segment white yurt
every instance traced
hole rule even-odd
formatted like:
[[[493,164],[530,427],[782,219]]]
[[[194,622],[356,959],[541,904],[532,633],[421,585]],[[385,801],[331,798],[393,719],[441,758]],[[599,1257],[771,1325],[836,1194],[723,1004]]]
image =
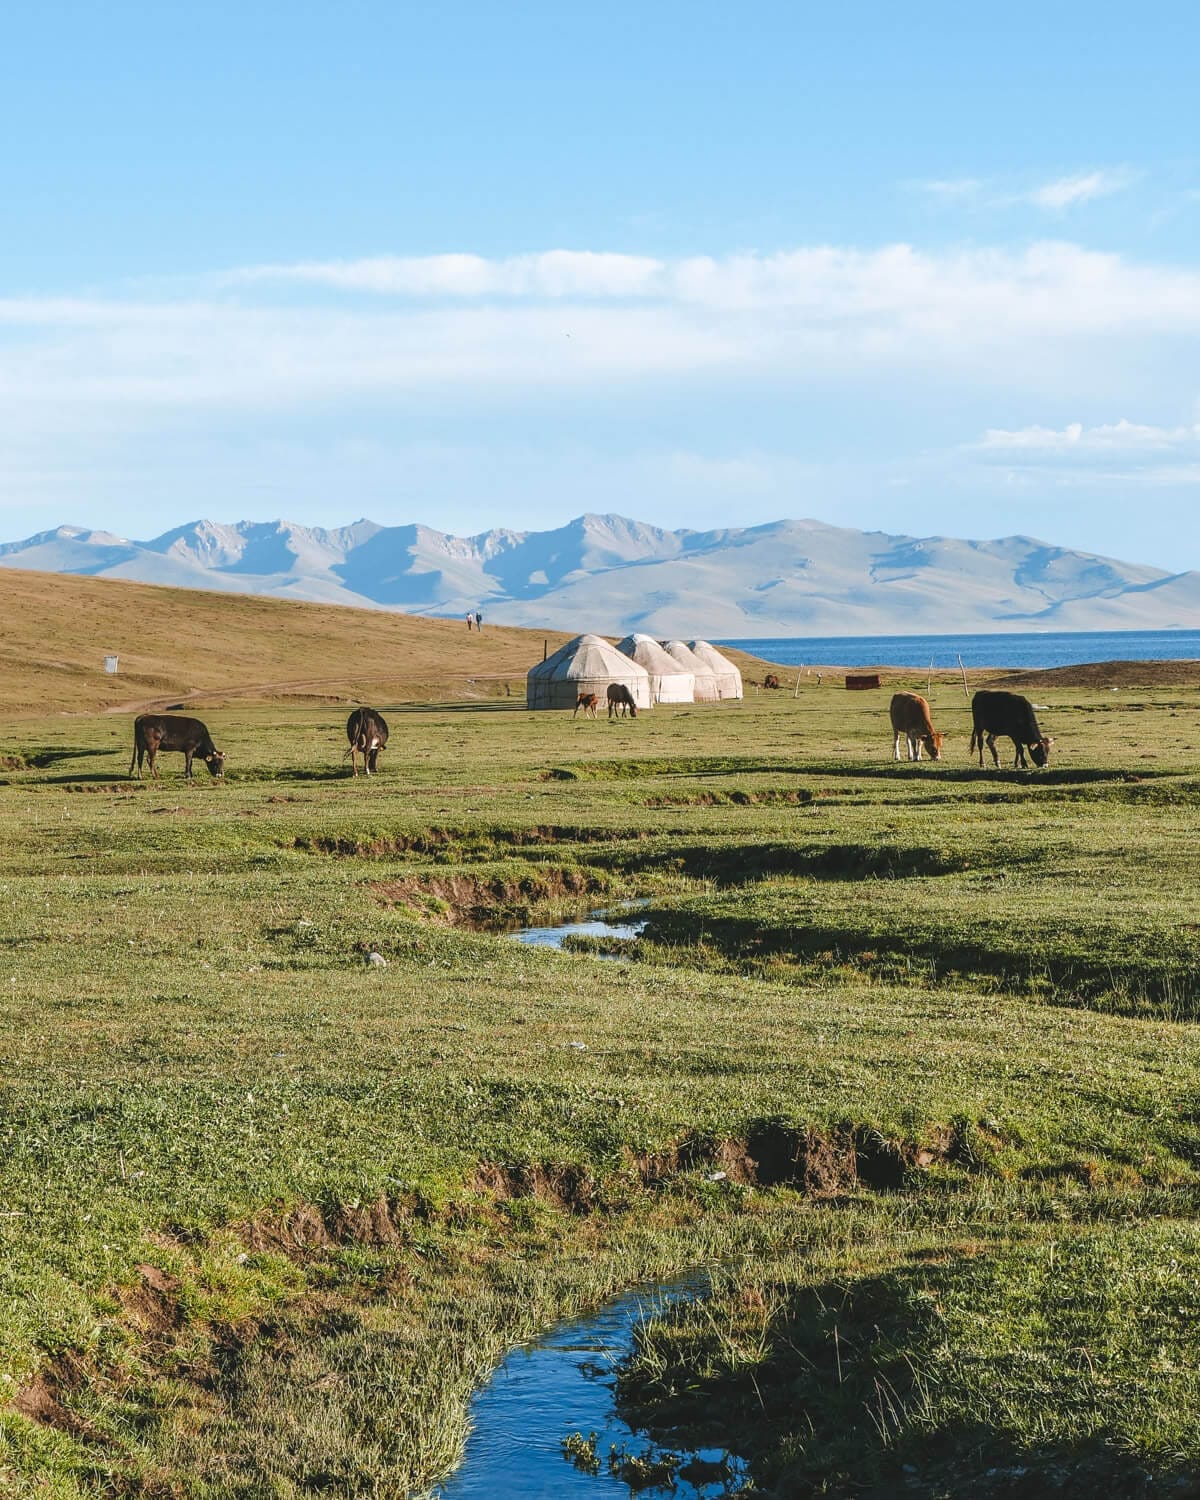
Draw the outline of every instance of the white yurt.
[[[694,701],[695,678],[693,673],[681,666],[650,636],[643,634],[633,634],[620,641],[617,648],[620,652],[645,668],[649,674],[652,699],[657,703],[690,703]]]
[[[527,706],[532,709],[574,709],[580,693],[596,693],[604,706],[609,685],[620,683],[628,687],[638,708],[650,708],[653,702],[649,675],[645,668],[595,634],[585,634],[574,638],[527,672]]]
[[[743,695],[743,687],[741,675],[737,666],[708,642],[703,640],[694,640],[688,643],[691,650],[701,661],[705,662],[716,675],[720,699],[741,699]]]
[[[673,640],[660,643],[665,651],[678,665],[681,670],[691,672],[694,677],[694,702],[719,701],[720,692],[715,672],[708,664],[695,655],[682,640]]]

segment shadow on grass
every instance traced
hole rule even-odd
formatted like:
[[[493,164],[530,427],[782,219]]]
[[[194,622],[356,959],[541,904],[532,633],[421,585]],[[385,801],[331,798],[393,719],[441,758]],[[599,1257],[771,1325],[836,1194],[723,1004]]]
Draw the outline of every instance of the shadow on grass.
[[[1120,1411],[1107,1388],[1109,1381],[1136,1389],[1142,1374],[1133,1347],[1116,1369],[1077,1373],[1054,1345],[1062,1329],[1048,1329],[1045,1348],[1019,1348],[1003,1326],[976,1347],[958,1348],[942,1307],[967,1304],[989,1283],[989,1272],[963,1257],[944,1264],[904,1266],[885,1274],[812,1286],[750,1286],[720,1299],[720,1306],[684,1305],[639,1329],[634,1355],[618,1374],[618,1404],[624,1418],[662,1443],[730,1449],[750,1460],[756,1484],[768,1495],[942,1496],[1039,1497],[1048,1494],[1135,1500],[1165,1492],[1196,1496],[1196,1470],[1179,1454],[1156,1458],[1121,1450],[1109,1425]],[[1061,1441],[1044,1438],[1058,1428]]]

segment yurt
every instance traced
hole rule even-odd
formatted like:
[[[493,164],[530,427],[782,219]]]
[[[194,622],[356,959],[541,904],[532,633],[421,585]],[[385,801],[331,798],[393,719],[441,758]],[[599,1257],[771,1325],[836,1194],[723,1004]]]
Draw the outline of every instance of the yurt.
[[[596,693],[603,705],[610,685],[620,683],[628,687],[639,709],[651,707],[653,702],[649,674],[646,669],[594,634],[585,634],[574,638],[527,672],[527,706],[532,709],[575,709],[579,694]]]
[[[650,636],[643,634],[633,634],[620,641],[617,648],[620,652],[645,668],[649,675],[652,698],[655,703],[690,703],[694,701],[695,678],[692,672],[682,667]]]
[[[711,666],[695,655],[685,643],[679,640],[661,642],[664,651],[677,663],[680,670],[691,672],[694,677],[694,702],[719,701],[720,694],[716,675]]]
[[[736,665],[721,653],[708,642],[703,640],[694,640],[688,643],[693,653],[713,671],[717,679],[719,695],[721,699],[741,699],[743,695],[743,686],[740,672]]]

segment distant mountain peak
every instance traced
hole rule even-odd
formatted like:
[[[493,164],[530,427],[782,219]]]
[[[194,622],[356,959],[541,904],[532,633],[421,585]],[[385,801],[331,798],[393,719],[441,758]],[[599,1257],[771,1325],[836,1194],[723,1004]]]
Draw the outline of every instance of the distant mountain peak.
[[[612,512],[586,512],[552,529],[528,532],[499,526],[470,536],[451,535],[418,522],[386,527],[366,518],[330,530],[282,520],[224,522],[202,517],[143,542],[68,524],[0,547],[0,565],[445,615],[485,606],[490,621],[617,634],[638,630],[657,638],[953,632],[1052,626],[1061,629],[1200,627],[1200,574],[1173,574],[1017,535],[987,541],[860,531],[809,517],[699,531],[667,529]]]

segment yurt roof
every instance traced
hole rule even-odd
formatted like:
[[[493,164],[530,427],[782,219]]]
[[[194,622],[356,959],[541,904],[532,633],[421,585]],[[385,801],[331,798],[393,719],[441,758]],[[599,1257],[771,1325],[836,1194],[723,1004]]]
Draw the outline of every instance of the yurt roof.
[[[720,673],[731,673],[740,681],[741,676],[740,671],[734,663],[710,643],[704,640],[695,640],[689,643],[689,647],[696,656]]]
[[[551,680],[596,679],[611,678],[618,681],[650,676],[644,667],[621,652],[597,635],[584,634],[572,639],[545,660],[531,668],[528,675]]]
[[[672,676],[687,675],[690,669],[684,667],[673,657],[650,635],[635,633],[623,639],[616,648],[627,657],[639,663],[653,675]]]
[[[716,674],[713,666],[699,657],[681,640],[672,640],[661,644],[662,648],[673,661],[698,677],[713,678]]]

